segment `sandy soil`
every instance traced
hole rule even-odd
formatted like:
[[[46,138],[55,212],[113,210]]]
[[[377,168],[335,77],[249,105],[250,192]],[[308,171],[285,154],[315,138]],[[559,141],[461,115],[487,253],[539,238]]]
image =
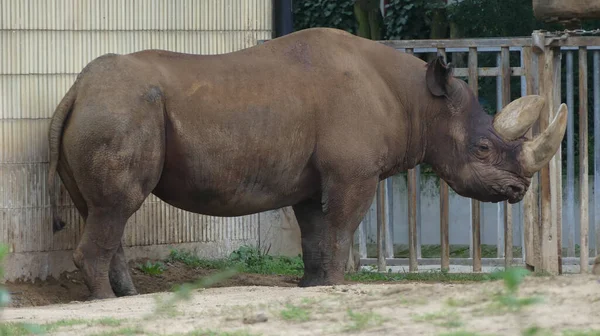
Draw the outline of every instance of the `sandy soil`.
[[[54,304],[69,303],[75,301],[84,301],[88,298],[89,292],[83,281],[82,274],[78,271],[63,273],[59,279],[50,278],[44,281],[28,282],[6,283],[5,286],[11,295],[10,307],[17,307],[40,306]],[[147,275],[139,270],[136,265],[146,263],[146,259],[130,262],[129,266],[135,286],[140,294],[144,294],[169,291],[176,285],[194,281],[200,278],[213,274],[219,271],[200,268],[191,268],[179,262],[172,262],[166,263],[167,267],[163,274],[156,276]],[[215,287],[254,286],[266,286],[289,287],[297,286],[299,278],[291,276],[263,275],[254,274],[240,274],[219,283]]]
[[[254,286],[222,287],[195,291],[189,301],[180,302],[172,309],[159,314],[155,312],[157,295],[165,298],[172,294],[150,294],[100,301],[5,309],[2,317],[5,321],[35,323],[55,323],[62,320],[63,326],[54,328],[53,335],[88,335],[101,332],[119,335],[134,332],[165,335],[196,332],[193,335],[201,335],[200,330],[217,332],[209,335],[227,335],[221,332],[239,331],[234,335],[343,335],[347,334],[366,335],[439,335],[452,332],[466,331],[489,335],[521,335],[526,328],[539,327],[546,331],[537,335],[558,335],[567,330],[600,330],[600,284],[598,276],[565,275],[558,277],[528,277],[520,288],[519,297],[539,297],[543,301],[522,308],[521,312],[509,312],[498,303],[497,297],[504,289],[502,281],[462,284],[430,284],[405,282],[394,284],[351,284],[338,286],[309,288]],[[78,322],[63,322],[72,318],[85,319]],[[111,318],[120,320],[97,320],[102,318]],[[454,335],[471,335],[465,333]]]

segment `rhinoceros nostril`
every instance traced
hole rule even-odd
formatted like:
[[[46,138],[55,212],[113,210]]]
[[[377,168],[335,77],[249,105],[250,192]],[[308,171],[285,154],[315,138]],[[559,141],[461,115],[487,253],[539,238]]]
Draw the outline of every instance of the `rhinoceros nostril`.
[[[514,194],[521,194],[523,191],[523,187],[518,185],[509,185],[509,190]]]

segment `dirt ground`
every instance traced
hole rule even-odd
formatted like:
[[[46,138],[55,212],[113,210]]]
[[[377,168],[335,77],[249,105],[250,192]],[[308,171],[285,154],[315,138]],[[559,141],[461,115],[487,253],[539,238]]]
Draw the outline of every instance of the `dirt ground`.
[[[50,278],[44,281],[8,283],[4,286],[10,291],[12,301],[9,307],[23,307],[67,303],[75,301],[85,301],[90,293],[83,281],[82,274],[78,271],[63,273],[59,279]],[[200,268],[191,268],[179,262],[167,263],[167,269],[160,275],[156,276],[146,275],[135,266],[146,261],[141,260],[129,263],[134,283],[139,293],[144,294],[168,291],[175,285],[191,282],[214,273],[217,271]],[[290,287],[296,286],[300,278],[289,276],[266,275],[252,274],[244,274],[232,277],[216,285],[215,287],[253,286],[267,286]]]
[[[568,331],[597,330],[593,334],[581,333],[575,335],[600,335],[600,281],[598,276],[586,275],[564,275],[557,277],[527,277],[518,292],[519,298],[537,298],[541,300],[517,312],[507,310],[498,298],[505,290],[502,281],[453,284],[405,282],[378,284],[349,284],[337,286],[305,288],[296,287],[297,280],[289,277],[255,276],[244,275],[230,280],[219,287],[195,291],[189,301],[180,302],[171,310],[161,313],[155,311],[157,304],[156,297],[168,298],[173,294],[163,293],[90,302],[82,302],[31,307],[32,303],[43,304],[42,299],[31,301],[31,292],[20,299],[28,298],[28,302],[20,301],[21,308],[8,308],[2,314],[3,321],[54,325],[51,335],[90,335],[95,334],[126,335],[130,334],[159,335],[276,335],[444,335],[521,335],[529,328],[529,335],[564,335]],[[43,294],[45,288],[54,288],[52,296],[46,295],[45,302],[59,302],[84,297],[84,291],[79,283],[73,281],[71,287],[58,290],[59,284],[40,285],[38,294]],[[150,279],[144,290],[169,288],[170,284]],[[136,274],[136,283],[143,284],[142,275]],[[532,328],[539,328],[540,332],[531,334]],[[11,286],[11,290],[18,290],[19,286]]]

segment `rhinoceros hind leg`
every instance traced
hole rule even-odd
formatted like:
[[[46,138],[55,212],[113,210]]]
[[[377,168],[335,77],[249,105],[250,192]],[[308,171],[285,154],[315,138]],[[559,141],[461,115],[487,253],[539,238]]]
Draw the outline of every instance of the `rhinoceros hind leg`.
[[[344,281],[344,273],[346,261],[349,252],[350,240],[372,202],[377,184],[377,179],[349,185],[342,183],[332,183],[333,187],[324,192],[323,203],[319,200],[308,200],[293,206],[296,217],[300,227],[304,266],[304,275],[299,284],[300,287],[321,286],[340,284]]]
[[[86,284],[91,293],[90,300],[99,299],[114,298],[115,294],[112,290],[108,275],[111,261],[119,246],[122,234],[127,218],[110,214],[107,210],[102,214],[95,214],[91,211],[86,221],[86,225],[81,239],[73,254],[73,260],[76,266],[81,270]]]
[[[123,248],[121,244],[113,257],[110,265],[109,276],[110,283],[112,288],[117,297],[126,296],[137,295],[138,293],[133,283],[132,279],[127,263]]]

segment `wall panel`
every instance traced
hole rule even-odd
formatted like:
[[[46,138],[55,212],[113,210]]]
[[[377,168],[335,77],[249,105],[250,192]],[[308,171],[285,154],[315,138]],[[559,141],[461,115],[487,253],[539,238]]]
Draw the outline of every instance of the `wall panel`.
[[[126,53],[155,48],[195,54],[217,54],[231,52],[255,45],[257,41],[271,38],[271,0],[265,0],[57,0],[0,0],[0,243],[8,244],[12,252],[19,253],[61,251],[75,248],[85,224],[60,181],[56,180],[59,212],[68,225],[59,233],[52,235],[50,204],[47,186],[48,152],[47,133],[50,120],[55,108],[84,66],[96,57],[106,53]],[[242,242],[258,243],[259,215],[225,218],[197,215],[174,208],[151,195],[128,222],[123,240],[126,247],[198,243],[201,250],[203,243],[210,245],[223,255]],[[39,276],[32,270],[31,276]],[[30,274],[23,271],[18,274]]]

